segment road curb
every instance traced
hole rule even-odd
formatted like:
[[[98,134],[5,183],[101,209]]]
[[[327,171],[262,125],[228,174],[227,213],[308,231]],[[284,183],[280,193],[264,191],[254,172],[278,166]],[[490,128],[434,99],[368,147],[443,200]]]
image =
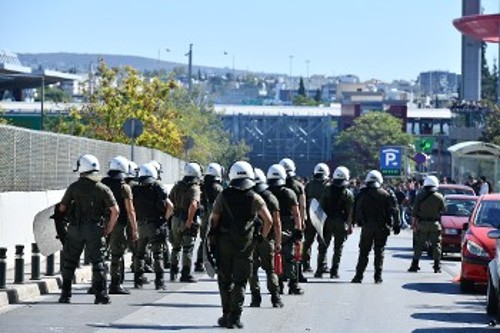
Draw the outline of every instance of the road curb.
[[[6,289],[0,291],[0,307],[32,300],[42,295],[59,292],[60,287],[62,283],[62,279],[59,275],[52,277],[48,277],[35,281],[31,280],[23,284],[8,284]],[[81,283],[91,280],[92,272],[91,266],[82,266],[75,271],[74,283]]]

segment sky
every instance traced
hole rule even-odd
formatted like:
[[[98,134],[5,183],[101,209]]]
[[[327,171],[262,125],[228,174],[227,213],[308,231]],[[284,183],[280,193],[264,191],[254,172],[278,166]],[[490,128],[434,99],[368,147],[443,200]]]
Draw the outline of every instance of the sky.
[[[193,65],[224,67],[259,72],[281,73],[294,76],[355,74],[362,80],[377,79],[389,82],[396,79],[415,80],[420,72],[432,70],[443,70],[460,73],[461,65],[461,35],[451,22],[461,15],[461,0],[199,0],[145,0],[139,1],[119,0],[3,0],[0,24],[0,49],[16,53],[34,53],[65,52],[134,55],[187,64],[188,45],[193,44]],[[483,0],[484,13],[499,13],[499,0]],[[488,48],[489,65],[498,58],[498,45],[490,44]]]

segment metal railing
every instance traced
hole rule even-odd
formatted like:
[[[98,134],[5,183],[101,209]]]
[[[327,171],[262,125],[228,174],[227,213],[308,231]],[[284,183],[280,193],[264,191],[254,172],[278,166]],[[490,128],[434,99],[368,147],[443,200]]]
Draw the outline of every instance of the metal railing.
[[[106,173],[109,161],[115,156],[120,155],[130,158],[131,149],[129,145],[108,142],[73,136],[31,130],[5,125],[0,125],[0,192],[17,191],[38,191],[64,189],[78,178],[73,170],[76,166],[76,160],[82,155],[87,153],[95,155],[100,161],[102,175]],[[181,178],[183,167],[185,162],[160,151],[143,147],[134,147],[134,154],[135,162],[140,165],[153,159],[161,163],[164,171],[162,175],[163,182],[172,184]]]

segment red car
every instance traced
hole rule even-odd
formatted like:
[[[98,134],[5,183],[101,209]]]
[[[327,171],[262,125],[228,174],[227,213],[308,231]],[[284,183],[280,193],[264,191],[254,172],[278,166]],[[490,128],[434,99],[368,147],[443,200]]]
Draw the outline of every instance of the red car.
[[[459,194],[475,196],[476,194],[474,190],[470,187],[465,185],[453,184],[440,184],[437,191],[443,195],[458,194]]]
[[[487,268],[490,261],[495,258],[496,244],[495,239],[490,239],[487,235],[489,231],[500,228],[500,194],[487,194],[480,196],[469,220],[468,229],[463,238],[461,254],[462,258],[461,264],[460,287],[463,292],[472,292],[475,284],[486,284],[488,280]]]
[[[465,195],[451,194],[445,196],[445,201],[446,211],[442,214],[441,218],[442,232],[441,230],[442,239],[441,243],[443,256],[446,253],[460,253],[461,251],[462,234],[464,225],[468,222],[478,198],[477,196]]]

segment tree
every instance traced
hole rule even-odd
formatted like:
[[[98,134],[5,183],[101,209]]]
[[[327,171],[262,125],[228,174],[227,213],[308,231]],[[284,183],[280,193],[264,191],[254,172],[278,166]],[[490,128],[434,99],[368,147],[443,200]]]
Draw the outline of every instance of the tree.
[[[301,96],[306,97],[307,95],[306,96],[306,91],[303,79],[301,76],[300,78],[298,91],[298,95]]]
[[[349,128],[341,132],[334,144],[334,150],[335,160],[339,163],[348,167],[353,175],[361,176],[371,169],[379,169],[379,155],[380,147],[388,145],[406,147],[414,141],[412,135],[406,133],[401,130],[402,127],[401,120],[385,112],[371,112],[354,120],[354,124]]]
[[[46,101],[50,101],[58,103],[63,102],[71,102],[72,99],[70,95],[59,87],[49,87],[51,86],[44,88],[44,100]],[[41,91],[39,87],[37,90],[37,96],[41,96]],[[37,97],[36,100],[39,101],[41,97]]]
[[[490,103],[489,107],[490,111],[487,115],[485,121],[485,126],[483,130],[481,141],[492,143],[500,146],[500,106]]]
[[[322,99],[321,89],[320,91],[319,87],[316,91],[314,98],[314,100],[318,103],[320,103]]]
[[[144,125],[144,133],[136,139],[136,144],[160,150],[180,158],[184,157],[182,137],[187,136],[193,137],[195,144],[190,151],[190,158],[204,164],[209,162],[223,160],[227,154],[234,155],[245,154],[249,151],[242,148],[246,145],[235,143],[240,149],[233,149],[228,133],[224,131],[221,121],[214,111],[212,106],[206,104],[200,91],[195,89],[191,94],[184,88],[180,87],[173,81],[165,82],[157,78],[149,79],[141,78],[136,70],[129,66],[122,68],[109,68],[101,61],[96,75],[100,84],[93,94],[89,96],[89,102],[80,110],[72,110],[68,118],[60,119],[54,126],[55,131],[113,142],[129,143],[129,140],[120,129],[127,118],[132,117],[140,119]]]
[[[493,66],[493,70],[491,73],[487,61],[485,54],[486,54],[487,43],[483,42],[481,52],[482,50],[481,56],[482,60],[481,65],[481,99],[489,101],[496,104],[497,98],[497,93],[498,71],[495,62]]]

